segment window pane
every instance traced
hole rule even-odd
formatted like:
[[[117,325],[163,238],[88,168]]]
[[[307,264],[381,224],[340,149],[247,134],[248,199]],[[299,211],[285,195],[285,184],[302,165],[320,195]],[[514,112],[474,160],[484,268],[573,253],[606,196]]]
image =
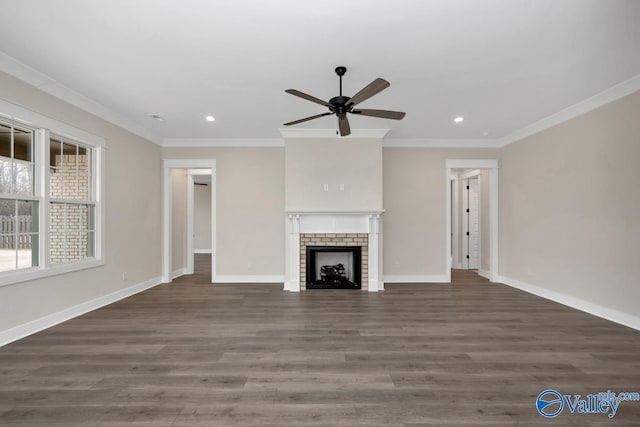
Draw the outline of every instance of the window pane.
[[[91,156],[91,151],[83,147],[78,147],[78,193],[77,198],[81,200],[91,200],[91,179],[90,174]]]
[[[0,156],[8,158],[11,158],[11,144],[12,130],[11,126],[0,122]]]
[[[61,141],[51,138],[50,141],[50,197],[55,198],[63,198],[63,179],[61,163],[62,147]]]
[[[66,257],[66,205],[61,203],[50,203],[50,263],[57,263],[64,262]]]
[[[19,160],[30,163],[33,162],[33,132],[28,130],[24,130],[19,128],[14,128],[14,154],[13,158]]]
[[[27,235],[18,235],[18,249],[17,254],[18,258],[17,262],[18,264],[18,268],[27,268],[37,266],[39,265],[37,243],[38,235],[32,234]]]
[[[17,202],[18,212],[18,228],[17,232],[21,234],[38,233],[39,229],[38,218],[38,201],[27,201],[21,200]]]
[[[50,212],[50,224],[51,228],[50,239],[50,257],[52,263],[81,260],[93,256],[94,252],[93,224],[94,222],[93,216],[95,209],[90,205],[85,205],[58,203],[51,203]]]
[[[18,160],[14,160],[13,168],[14,178],[14,194],[23,195],[33,195],[33,168],[32,164],[22,162]]]
[[[4,157],[0,157],[0,194],[12,194],[12,175],[12,159]]]
[[[16,269],[16,255],[15,242],[14,235],[8,235],[0,234],[0,271],[10,271]]]
[[[25,268],[39,265],[39,244],[38,237],[39,226],[38,219],[38,201],[17,201],[18,216],[16,217],[17,241],[16,245],[18,252],[18,268]]]
[[[0,271],[9,271],[18,268],[26,268],[38,265],[38,202],[27,200],[12,200],[0,199]]]

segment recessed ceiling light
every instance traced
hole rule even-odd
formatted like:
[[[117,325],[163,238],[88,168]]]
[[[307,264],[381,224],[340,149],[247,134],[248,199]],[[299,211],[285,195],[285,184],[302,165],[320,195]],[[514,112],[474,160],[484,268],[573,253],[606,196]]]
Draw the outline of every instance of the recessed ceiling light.
[[[484,133],[483,131],[483,136],[489,136],[490,134],[490,132],[486,131]]]
[[[205,119],[210,122],[211,122],[215,121],[215,117],[211,115],[206,116]]]
[[[149,116],[154,119],[158,121],[164,121],[164,119],[160,116],[156,114],[150,114]]]
[[[453,119],[454,123],[462,123],[464,121],[464,117],[460,116],[458,116]]]

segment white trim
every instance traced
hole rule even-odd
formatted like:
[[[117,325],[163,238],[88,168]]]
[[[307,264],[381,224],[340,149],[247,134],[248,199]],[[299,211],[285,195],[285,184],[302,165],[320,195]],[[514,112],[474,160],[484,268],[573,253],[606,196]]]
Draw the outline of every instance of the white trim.
[[[202,176],[203,175],[208,176],[212,175],[212,173],[211,169],[190,169],[187,171],[188,175],[198,176]]]
[[[488,270],[478,269],[478,275],[487,279],[490,279],[490,272]]]
[[[450,284],[450,279],[445,275],[384,275],[383,278],[384,283],[413,283],[436,284]]]
[[[477,169],[472,169],[459,174],[458,179],[462,180],[471,178],[478,177],[481,175],[481,170]]]
[[[456,173],[452,173],[450,179],[450,191],[452,191],[452,197],[450,202],[452,206],[452,210],[450,213],[452,220],[455,220],[455,225],[452,221],[452,229],[450,233],[450,239],[452,239],[450,256],[452,265],[461,267],[459,256],[459,241],[460,235],[458,216],[459,218],[459,199],[458,190],[459,184]],[[453,192],[454,188],[456,192]]]
[[[51,131],[56,135],[93,146],[98,147],[103,147],[107,144],[105,139],[52,118],[43,114],[0,98],[0,119],[5,118],[33,128],[44,128]],[[2,54],[0,51],[0,58]]]
[[[451,169],[489,169],[498,167],[498,160],[490,159],[446,159],[446,166]]]
[[[412,139],[384,139],[381,145],[385,148],[498,148],[501,146],[499,140],[493,139],[433,139],[428,138]]]
[[[247,284],[260,283],[284,283],[284,275],[217,275],[214,280],[214,284],[235,283],[243,283]]]
[[[281,134],[283,138],[293,138],[297,139],[312,138],[346,138],[350,139],[357,138],[384,138],[389,131],[389,128],[383,129],[352,129],[350,135],[344,137],[337,135],[337,131],[335,128],[331,129],[320,129],[298,128],[278,128],[278,130]]]
[[[188,171],[187,176],[187,235],[186,258],[185,274],[194,274],[194,187],[195,185],[194,176]]]
[[[221,147],[254,147],[259,148],[280,147],[284,147],[284,140],[280,138],[166,138],[162,140],[162,147],[208,147],[212,148]]]
[[[189,274],[186,268],[181,268],[177,270],[176,270],[171,273],[171,276],[172,280],[184,275]]]
[[[489,169],[489,238],[490,276],[489,280],[496,282],[499,276],[498,271],[499,262],[498,261],[499,254],[498,247],[499,243],[498,226],[498,167],[499,165],[498,160],[486,159],[447,159],[445,163],[446,177],[446,204],[446,213],[445,217],[446,225],[445,229],[446,235],[445,255],[446,263],[446,275],[449,282],[451,281],[451,215],[451,188],[450,184],[452,173],[452,169]]]
[[[194,249],[194,253],[197,254],[212,254],[212,249]]]
[[[347,215],[363,216],[372,215],[377,215],[381,214],[385,212],[385,210],[307,210],[286,210],[284,214],[293,215],[315,215],[324,216]]]
[[[216,259],[216,159],[163,159],[163,216],[162,239],[162,279],[163,283],[169,283],[172,279],[171,274],[172,246],[171,230],[172,207],[172,192],[171,169],[209,169],[211,172],[212,211],[211,216],[212,246],[211,269],[211,277],[214,278],[217,266]]]
[[[469,191],[467,188],[469,185],[469,177],[462,180],[462,190],[463,194],[462,201],[462,228],[461,232],[462,236],[462,257],[461,259],[462,269],[469,270],[469,237],[468,235],[469,231],[468,227],[469,223],[469,214],[468,210],[470,209],[469,204]]]
[[[631,78],[605,90],[591,97],[570,106],[553,114],[513,132],[498,140],[500,148],[523,139],[593,110],[640,90],[640,74]]]
[[[146,281],[97,298],[45,316],[37,319],[0,332],[0,346],[2,346],[51,327],[76,317],[105,306],[156,286],[161,283],[161,278],[157,277]]]
[[[535,285],[504,276],[499,276],[499,282],[517,289],[564,305],[613,322],[638,330],[640,330],[640,317],[638,316],[626,313],[584,300]]]
[[[103,266],[106,264],[105,260],[95,259],[86,259],[82,260],[51,265],[46,268],[40,267],[36,267],[14,270],[10,272],[3,273],[0,277],[0,287],[7,286],[19,283],[73,272]]]
[[[24,81],[42,91],[84,110],[156,144],[161,144],[161,139],[157,135],[151,132],[142,126],[97,102],[73,90],[58,82],[54,79],[38,71],[0,51],[0,69],[10,75],[16,78]]]

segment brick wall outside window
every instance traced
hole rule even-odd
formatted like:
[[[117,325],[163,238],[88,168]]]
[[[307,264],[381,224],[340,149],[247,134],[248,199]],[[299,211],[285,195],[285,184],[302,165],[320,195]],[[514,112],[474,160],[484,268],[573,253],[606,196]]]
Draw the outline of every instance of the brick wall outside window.
[[[86,259],[89,255],[89,220],[91,213],[88,205],[52,203],[50,207],[50,263],[56,263]],[[89,164],[87,155],[56,155],[54,165],[50,172],[50,194],[52,198],[75,200],[75,199],[88,200],[90,196]]]

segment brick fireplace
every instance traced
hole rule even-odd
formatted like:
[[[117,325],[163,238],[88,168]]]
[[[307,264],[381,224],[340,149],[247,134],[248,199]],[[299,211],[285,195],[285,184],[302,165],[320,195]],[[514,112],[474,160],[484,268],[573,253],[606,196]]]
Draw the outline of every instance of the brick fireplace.
[[[287,251],[287,277],[285,283],[285,290],[296,292],[307,290],[308,272],[307,258],[309,247],[343,248],[356,247],[360,248],[359,271],[360,275],[358,284],[361,290],[372,292],[384,289],[379,271],[380,257],[380,221],[381,211],[370,212],[288,212],[289,229]]]
[[[328,249],[332,247],[356,247],[360,248],[359,272],[361,276],[356,279],[363,290],[367,290],[368,284],[368,234],[360,233],[353,233],[349,234],[341,233],[304,233],[300,235],[300,290],[306,290],[306,285],[308,281],[308,269],[307,260],[309,256],[308,247],[325,247]]]

